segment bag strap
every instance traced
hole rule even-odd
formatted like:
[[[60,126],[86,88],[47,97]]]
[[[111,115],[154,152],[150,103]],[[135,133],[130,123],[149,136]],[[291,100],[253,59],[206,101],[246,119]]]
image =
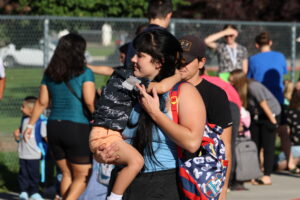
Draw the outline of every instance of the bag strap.
[[[84,103],[83,98],[80,98],[70,84],[71,83],[64,81],[66,82],[64,82],[67,87],[72,94],[79,100],[83,107],[83,109],[86,110],[87,113],[90,113],[91,113],[85,102]],[[86,116],[88,118],[89,118],[88,115],[89,114],[87,114],[86,115],[84,110],[84,113]]]
[[[81,102],[82,102],[81,99],[77,94],[70,84],[70,83],[66,81],[64,82],[67,87],[72,94]]]
[[[178,104],[178,98],[180,90],[181,85],[187,82],[178,82],[172,89],[170,93],[170,99],[172,115],[173,121],[178,124],[179,123],[178,110],[177,108]],[[178,153],[178,157],[181,158],[182,158],[183,154],[182,152],[182,148],[178,146],[177,147]]]
[[[180,90],[181,85],[186,82],[180,82],[176,84],[172,89],[170,93],[170,98],[171,108],[173,120],[175,123],[179,123],[178,113],[177,109],[178,101],[178,97]]]

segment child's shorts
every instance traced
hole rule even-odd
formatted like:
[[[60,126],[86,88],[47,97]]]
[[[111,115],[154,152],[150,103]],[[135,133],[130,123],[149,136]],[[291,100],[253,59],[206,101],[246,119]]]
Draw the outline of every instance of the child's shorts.
[[[96,127],[93,127],[90,134],[89,141],[90,150],[94,153],[97,149],[97,148],[103,144],[107,144],[105,145],[108,146],[114,142],[123,140],[123,139],[120,132],[109,129],[103,127],[99,127],[95,126]]]

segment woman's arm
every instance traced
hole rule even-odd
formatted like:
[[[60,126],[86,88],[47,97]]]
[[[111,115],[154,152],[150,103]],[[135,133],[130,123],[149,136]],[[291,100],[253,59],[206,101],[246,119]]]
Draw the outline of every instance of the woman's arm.
[[[236,30],[229,27],[229,28],[226,29],[210,35],[205,38],[204,41],[207,46],[213,49],[216,49],[217,48],[217,44],[218,43],[214,42],[221,38],[226,36],[227,35],[236,35],[237,37],[238,33]]]
[[[48,106],[49,104],[49,94],[48,89],[46,85],[42,85],[41,84],[39,97],[36,102],[31,116],[29,121],[28,125],[33,126],[39,118],[40,116]],[[32,129],[31,127],[28,127],[25,129],[24,136],[25,141],[27,141],[27,140],[30,136]]]
[[[107,66],[95,66],[87,64],[87,67],[91,69],[94,73],[102,75],[111,76],[114,71],[113,67]]]
[[[167,117],[164,113],[160,111],[159,106],[159,99],[155,88],[152,89],[153,96],[149,95],[146,91],[144,86],[137,85],[140,91],[141,96],[140,98],[140,102],[144,109],[148,113],[161,129],[163,129],[173,141],[184,149],[192,153],[196,152],[199,148],[201,144],[203,135],[206,118],[206,113],[203,101],[196,88],[189,84],[183,84],[180,89],[180,93],[178,99],[178,110],[179,124],[177,124]]]
[[[88,81],[83,83],[83,96],[84,102],[87,106],[89,110],[89,111],[93,113],[95,109],[94,104],[95,97],[95,93],[96,91],[94,82],[90,81]]]
[[[276,118],[270,108],[266,100],[262,100],[264,101],[259,102],[259,104],[265,113],[267,117],[268,117],[271,122],[271,123],[276,124],[277,122]]]
[[[248,59],[244,59],[242,62],[242,67],[243,71],[247,76],[248,70]]]

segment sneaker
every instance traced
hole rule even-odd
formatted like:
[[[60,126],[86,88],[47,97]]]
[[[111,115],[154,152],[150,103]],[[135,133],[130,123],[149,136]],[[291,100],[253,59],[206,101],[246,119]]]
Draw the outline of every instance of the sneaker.
[[[54,200],[62,200],[62,199],[57,193],[54,198]]]
[[[30,196],[30,200],[44,200],[44,198],[38,193],[34,193],[34,194]]]
[[[21,192],[19,196],[19,199],[22,200],[28,200],[28,193],[26,192]]]

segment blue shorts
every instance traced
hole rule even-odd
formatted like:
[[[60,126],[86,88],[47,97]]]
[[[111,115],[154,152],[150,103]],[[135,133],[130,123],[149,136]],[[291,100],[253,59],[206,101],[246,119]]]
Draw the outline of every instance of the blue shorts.
[[[300,158],[300,145],[296,145],[298,146],[292,146],[291,148],[291,152],[293,156],[293,158]],[[279,158],[278,162],[285,160],[286,160],[285,155],[283,152],[281,152],[278,157]]]

